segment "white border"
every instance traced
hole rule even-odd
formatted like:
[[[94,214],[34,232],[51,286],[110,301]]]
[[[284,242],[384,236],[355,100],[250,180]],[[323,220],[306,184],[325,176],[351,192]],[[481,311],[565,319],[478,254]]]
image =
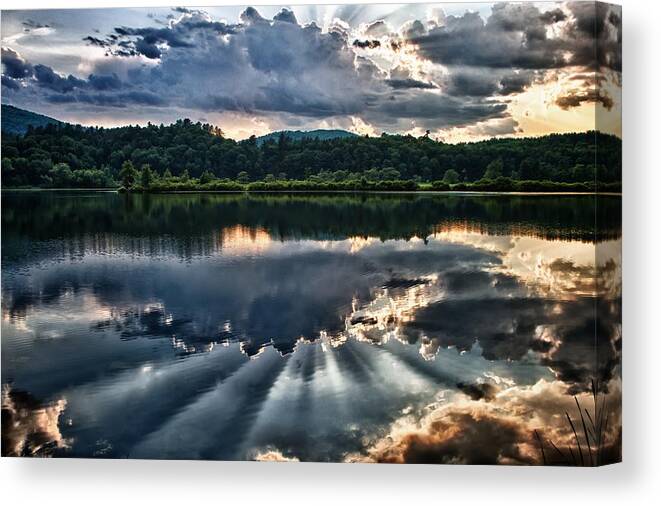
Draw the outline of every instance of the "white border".
[[[7,459],[0,459],[0,500],[4,504],[92,504],[117,506],[121,504],[197,505],[208,504],[316,504],[414,505],[457,504],[512,505],[653,504],[661,497],[660,447],[661,418],[658,382],[661,354],[658,316],[660,312],[661,212],[661,139],[659,97],[659,24],[661,20],[661,2],[625,0],[623,4],[624,34],[624,294],[624,464],[598,469],[572,469],[481,467],[199,462]],[[46,1],[30,0],[0,0],[1,9],[72,7],[164,6],[171,2],[163,0],[97,0],[91,3],[81,0]],[[178,1],[171,5],[240,5],[244,2]],[[282,4],[280,1],[260,0],[253,5]],[[283,5],[314,3],[351,3],[295,1]]]

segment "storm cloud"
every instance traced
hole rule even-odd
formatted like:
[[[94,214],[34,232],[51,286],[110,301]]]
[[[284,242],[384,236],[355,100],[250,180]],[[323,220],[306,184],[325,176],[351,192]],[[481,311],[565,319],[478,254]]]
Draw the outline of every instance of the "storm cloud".
[[[484,20],[477,12],[467,12],[461,16],[447,16],[442,24],[421,33],[420,29],[406,36],[406,42],[415,47],[419,55],[430,61],[450,67],[448,92],[455,95],[477,96],[506,95],[522,92],[534,82],[539,73],[554,69],[572,69],[579,66],[580,71],[603,72],[621,72],[621,19],[617,7],[583,2],[564,3],[565,10],[558,8],[544,12],[532,4],[515,4],[499,3],[494,5],[490,16]],[[565,110],[585,102],[599,103],[609,110],[613,104],[612,99],[594,83],[586,82],[581,90],[558,99],[557,104]],[[558,35],[549,37],[549,30],[555,31]],[[501,78],[493,78],[501,72]]]
[[[22,79],[31,76],[33,72],[32,66],[26,61],[15,51],[10,48],[2,47],[2,64],[4,68],[3,77],[8,77],[14,79]]]
[[[577,75],[620,74],[621,17],[617,8],[578,3],[558,4],[547,11],[532,4],[494,4],[488,16],[468,11],[461,15],[436,14],[426,19],[422,11],[412,9],[411,14],[424,17],[406,19],[393,15],[365,21],[361,9],[340,8],[335,19],[322,27],[314,21],[302,22],[286,7],[267,19],[256,9],[248,6],[235,21],[217,20],[202,10],[175,9],[163,20],[152,14],[150,26],[135,26],[125,21],[103,34],[96,30],[79,41],[106,56],[79,67],[91,69],[85,74],[62,72],[55,61],[29,61],[16,48],[2,47],[2,84],[8,100],[17,104],[76,104],[80,110],[93,111],[137,105],[170,110],[174,108],[207,114],[228,112],[246,116],[274,118],[296,125],[331,120],[343,125],[357,118],[383,131],[407,131],[414,127],[435,130],[467,127],[478,136],[492,131],[497,135],[513,134],[519,130],[508,104],[509,97],[525,92],[529,87],[553,79],[559,70]],[[597,78],[571,81],[575,84],[553,99],[558,107],[565,110],[587,103],[598,103],[610,110],[615,102]],[[47,27],[43,20],[23,19],[25,28]],[[399,54],[409,55],[415,62],[400,59]]]

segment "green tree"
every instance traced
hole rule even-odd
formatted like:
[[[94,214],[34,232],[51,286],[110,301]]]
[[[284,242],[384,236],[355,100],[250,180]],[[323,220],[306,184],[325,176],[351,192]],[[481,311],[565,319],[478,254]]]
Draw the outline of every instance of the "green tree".
[[[141,186],[145,189],[149,189],[152,184],[154,179],[154,175],[150,165],[148,164],[144,164],[141,169],[140,178],[140,182]]]
[[[149,164],[154,178],[163,173],[163,182],[177,183],[186,182],[186,169],[192,178],[200,178],[205,170],[219,178],[236,180],[239,173],[245,172],[250,182],[262,182],[267,174],[273,174],[279,185],[286,180],[289,188],[293,181],[305,179],[339,183],[356,182],[364,175],[370,184],[392,181],[396,171],[399,179],[413,181],[417,177],[424,181],[450,180],[452,184],[471,183],[487,176],[494,182],[502,175],[520,180],[566,182],[594,181],[598,169],[599,182],[617,184],[621,179],[621,140],[615,136],[592,132],[553,135],[533,138],[495,139],[474,143],[446,144],[429,138],[404,135],[299,140],[277,134],[270,140],[249,139],[238,142],[219,135],[213,126],[182,120],[167,126],[148,125],[144,127],[90,128],[68,125],[33,128],[21,136],[2,136],[2,183],[6,186],[45,186],[60,185],[85,187],[126,183],[133,187],[140,183],[142,164]],[[123,163],[129,159],[138,171],[133,177],[126,171],[127,180],[119,176]],[[594,145],[599,145],[599,157],[595,163]],[[173,178],[172,173],[183,176]]]
[[[215,178],[214,174],[209,171],[210,170],[205,170],[201,175],[198,181],[202,184],[207,184],[214,180]]]
[[[53,186],[58,187],[67,187],[72,185],[73,178],[73,173],[67,163],[58,163],[53,166],[50,172],[50,177],[52,181]]]
[[[536,171],[538,166],[532,158],[529,157],[522,160],[519,167],[519,178],[523,180],[532,180],[536,179]]]
[[[573,180],[576,182],[582,182],[591,181],[595,180],[595,169],[593,165],[576,164],[573,168]]]
[[[393,167],[384,167],[381,171],[381,178],[379,179],[386,180],[398,180],[402,177],[401,176],[400,172]]]
[[[444,172],[443,181],[448,184],[455,184],[459,182],[459,175],[457,171],[453,169],[449,169]]]
[[[249,182],[250,180],[249,174],[245,171],[240,171],[237,175],[237,181],[244,184]]]
[[[129,190],[134,184],[137,178],[137,174],[133,164],[130,160],[126,160],[122,165],[119,175],[122,184],[125,189]]]
[[[3,171],[11,172],[13,169],[12,159],[6,157],[2,159],[2,167]]]
[[[487,165],[486,170],[483,176],[484,179],[494,180],[503,175],[503,163],[502,159],[498,159],[492,161]]]

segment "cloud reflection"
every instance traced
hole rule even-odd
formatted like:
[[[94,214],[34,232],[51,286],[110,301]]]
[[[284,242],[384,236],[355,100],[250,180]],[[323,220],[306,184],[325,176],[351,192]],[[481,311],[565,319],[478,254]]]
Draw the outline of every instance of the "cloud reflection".
[[[121,339],[158,338],[169,340],[177,353],[186,354],[208,351],[218,344],[240,343],[243,352],[252,357],[271,345],[283,355],[293,352],[298,341],[323,341],[333,347],[352,339],[381,345],[392,339],[418,346],[423,359],[433,360],[439,349],[471,350],[477,343],[486,360],[537,361],[550,367],[575,392],[588,389],[592,378],[606,384],[619,364],[621,342],[620,305],[617,286],[609,288],[615,297],[599,303],[600,313],[596,315],[595,267],[585,263],[585,243],[550,243],[548,252],[533,238],[536,261],[521,254],[522,238],[511,238],[493,246],[472,237],[450,240],[434,237],[427,241],[369,242],[356,251],[353,240],[325,242],[309,241],[280,244],[276,249],[260,249],[259,257],[248,254],[186,264],[96,258],[32,273],[29,285],[21,286],[22,278],[10,281],[3,304],[6,314],[28,314],[30,306],[41,313],[55,302],[66,312],[69,299],[71,311],[81,312],[80,297],[92,301],[97,313],[110,315],[90,326],[94,332],[116,332]],[[607,279],[619,268],[612,258],[600,272]],[[258,234],[236,233],[251,246]],[[594,361],[596,329],[598,360]]]
[[[374,441],[364,454],[350,454],[346,460],[350,462],[420,463],[454,464],[542,464],[541,456],[534,435],[535,430],[541,431],[545,440],[552,440],[568,454],[567,448],[574,444],[572,431],[564,416],[566,412],[577,417],[575,400],[565,394],[567,386],[559,382],[540,381],[534,385],[521,387],[517,386],[502,390],[488,401],[464,394],[456,394],[451,398],[429,406],[419,415],[405,415],[394,423],[387,435]],[[617,407],[621,401],[621,393],[619,383],[610,384],[609,404],[612,423],[604,433],[605,463],[617,462],[620,458],[621,420]],[[591,402],[588,394],[579,395],[582,406]]]
[[[70,442],[62,436],[59,426],[60,418],[68,403],[65,399],[60,399],[48,404],[43,404],[26,392],[12,389],[10,385],[5,384],[2,388],[2,456],[39,456],[44,457],[51,456],[56,450],[68,448]]]
[[[212,232],[219,247],[206,254],[178,256],[166,248],[151,256],[127,248],[87,250],[76,258],[60,257],[56,239],[49,238],[52,257],[26,258],[26,263],[3,262],[3,380],[41,399],[62,399],[46,406],[10,387],[3,394],[3,416],[18,428],[7,447],[18,453],[114,457],[327,460],[526,464],[539,462],[532,431],[539,430],[558,444],[570,443],[561,415],[573,406],[572,393],[583,401],[592,380],[597,379],[615,407],[619,401],[621,349],[621,297],[619,241],[601,242],[596,264],[594,243],[520,235],[491,235],[456,229],[407,235],[396,226],[383,237],[297,224],[294,230],[276,219],[263,225],[227,225]],[[619,419],[614,419],[607,443],[617,453]],[[124,246],[138,239],[123,229]],[[193,252],[197,237],[184,237]],[[73,425],[59,426],[63,413]]]

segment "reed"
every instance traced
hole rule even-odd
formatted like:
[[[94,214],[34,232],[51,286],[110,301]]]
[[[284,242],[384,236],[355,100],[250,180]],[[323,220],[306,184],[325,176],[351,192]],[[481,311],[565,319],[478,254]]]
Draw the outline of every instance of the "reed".
[[[574,444],[567,445],[564,449],[559,447],[555,442],[549,439],[544,439],[537,430],[533,431],[540,453],[542,465],[552,465],[585,466],[590,467],[599,466],[610,462],[607,455],[609,448],[605,443],[605,436],[607,432],[610,417],[609,406],[604,395],[600,395],[597,381],[591,380],[591,391],[593,404],[592,412],[583,406],[575,395],[574,398],[578,413],[573,419],[569,411],[564,411],[568,428],[573,435]]]

